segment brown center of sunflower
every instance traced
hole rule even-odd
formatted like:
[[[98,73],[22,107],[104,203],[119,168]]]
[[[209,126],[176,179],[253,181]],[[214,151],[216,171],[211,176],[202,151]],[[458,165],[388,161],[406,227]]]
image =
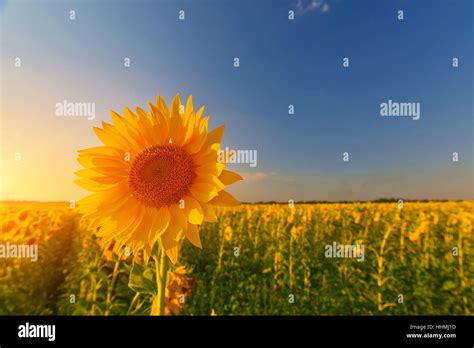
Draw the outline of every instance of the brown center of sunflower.
[[[165,205],[176,204],[188,193],[190,188],[196,177],[195,170],[195,166],[191,157],[186,151],[177,146],[171,144],[169,145],[158,145],[147,148],[137,156],[132,165],[128,182],[133,196],[148,206],[160,207]]]

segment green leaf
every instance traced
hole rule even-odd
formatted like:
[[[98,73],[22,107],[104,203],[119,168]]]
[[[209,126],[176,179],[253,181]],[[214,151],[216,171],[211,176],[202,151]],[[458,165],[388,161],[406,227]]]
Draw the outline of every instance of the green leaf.
[[[444,282],[443,285],[442,289],[446,291],[450,291],[456,288],[457,286],[457,284],[453,281],[449,280]]]
[[[155,274],[152,269],[146,267],[138,264],[134,264],[130,273],[129,282],[128,286],[134,291],[138,293],[146,293],[155,296],[157,295],[157,290]]]
[[[72,314],[74,316],[82,316],[87,315],[87,309],[82,307],[78,307],[77,310],[76,308]]]

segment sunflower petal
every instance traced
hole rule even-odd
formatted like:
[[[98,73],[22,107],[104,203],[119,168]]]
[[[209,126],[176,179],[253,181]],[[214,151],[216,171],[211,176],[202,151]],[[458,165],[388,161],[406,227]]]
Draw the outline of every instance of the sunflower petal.
[[[219,175],[219,179],[223,184],[228,185],[230,185],[240,180],[243,180],[243,178],[238,174],[234,172],[226,170],[223,170],[220,176]]]
[[[185,110],[187,115],[190,116],[194,114],[194,109],[192,100],[192,96],[191,93],[188,97]]]
[[[189,241],[194,245],[199,248],[202,249],[202,246],[199,234],[199,231],[197,226],[193,224],[189,224],[186,232],[186,236]]]
[[[220,180],[218,177],[210,174],[206,174],[202,175],[202,174],[197,176],[196,181],[197,182],[209,183],[215,186],[218,190],[219,191],[224,189],[226,187],[225,186]]]
[[[174,265],[177,262],[179,254],[179,243],[176,242],[173,246],[167,249],[165,249],[166,254]]]
[[[216,143],[220,143],[222,139],[224,132],[224,127],[223,125],[221,126],[216,128],[207,134],[207,136],[206,141],[204,146],[209,146]]]
[[[217,222],[217,218],[214,207],[213,208],[212,204],[206,203],[202,203],[201,205],[203,209],[203,213],[204,217],[203,220],[207,222]]]
[[[211,184],[207,183],[194,183],[192,187],[191,186],[190,191],[193,197],[197,199],[198,201],[206,203],[218,195],[218,192],[215,186]]]
[[[194,197],[188,196],[184,198],[184,213],[188,220],[190,224],[199,225],[202,223],[204,217],[202,208],[198,201],[193,198]]]
[[[157,236],[161,236],[165,231],[168,227],[170,223],[170,213],[168,207],[164,206],[158,209],[153,232]]]
[[[218,206],[222,206],[226,207],[237,206],[241,204],[229,193],[225,191],[220,191],[217,197],[213,198],[211,201],[211,203]]]

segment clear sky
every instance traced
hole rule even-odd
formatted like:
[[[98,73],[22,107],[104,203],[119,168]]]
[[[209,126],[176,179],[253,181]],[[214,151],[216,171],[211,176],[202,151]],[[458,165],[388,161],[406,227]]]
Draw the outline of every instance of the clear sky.
[[[91,129],[103,120],[110,121],[110,109],[121,113],[125,106],[145,108],[160,93],[170,105],[172,96],[178,92],[185,98],[192,92],[195,104],[205,104],[212,128],[225,123],[224,147],[257,150],[259,163],[253,169],[247,164],[235,164],[232,169],[243,174],[246,179],[229,190],[243,201],[276,200],[363,200],[383,197],[457,199],[474,199],[473,122],[473,0],[372,1],[314,0],[294,0],[106,1],[0,0],[1,78],[1,199],[66,200],[82,198],[86,192],[73,184],[77,150],[100,144]],[[420,102],[421,119],[380,117],[380,104],[389,100],[403,102]],[[55,116],[55,104],[64,100],[72,102],[95,102],[97,118]],[[348,69],[341,66],[344,56],[351,60]],[[452,57],[459,58],[459,68],[452,68]],[[459,162],[452,162],[452,152],[459,152]],[[179,10],[185,10],[185,21],[178,20]],[[404,10],[404,21],[397,20],[398,10]],[[295,105],[295,115],[288,115],[289,104]],[[295,20],[287,20],[290,9],[295,11]],[[131,58],[131,67],[124,67],[124,57]],[[349,152],[350,162],[343,162],[343,152]],[[69,20],[70,9],[76,12],[76,20]],[[234,68],[234,57],[240,58],[240,67]],[[14,67],[17,56],[21,59],[21,67]],[[16,152],[21,153],[21,161],[14,160]]]

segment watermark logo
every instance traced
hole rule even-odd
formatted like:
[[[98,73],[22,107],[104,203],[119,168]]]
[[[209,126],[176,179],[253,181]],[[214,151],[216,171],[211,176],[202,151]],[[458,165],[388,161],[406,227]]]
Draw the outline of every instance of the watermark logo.
[[[421,113],[420,102],[395,102],[390,99],[389,98],[388,102],[384,102],[380,104],[380,115],[383,117],[389,116],[398,117],[410,117],[414,120],[419,120]]]
[[[5,244],[0,244],[0,258],[29,258],[32,262],[36,262],[38,259],[38,244],[32,244],[31,245],[25,244],[10,244],[10,241]]]
[[[227,147],[223,150],[218,150],[218,157],[217,161],[220,163],[233,164],[237,163],[238,164],[247,164],[253,168],[257,166],[257,150],[236,150],[230,149]]]
[[[23,338],[48,338],[48,341],[55,341],[55,325],[40,325],[30,324],[27,322],[23,325],[19,325],[18,330],[18,337]]]
[[[359,262],[364,261],[365,256],[364,249],[364,245],[358,244],[339,244],[335,242],[331,244],[327,244],[325,247],[325,258],[355,258]]]
[[[87,117],[88,120],[95,120],[95,102],[70,102],[65,99],[61,102],[55,103],[55,115],[63,117]]]

